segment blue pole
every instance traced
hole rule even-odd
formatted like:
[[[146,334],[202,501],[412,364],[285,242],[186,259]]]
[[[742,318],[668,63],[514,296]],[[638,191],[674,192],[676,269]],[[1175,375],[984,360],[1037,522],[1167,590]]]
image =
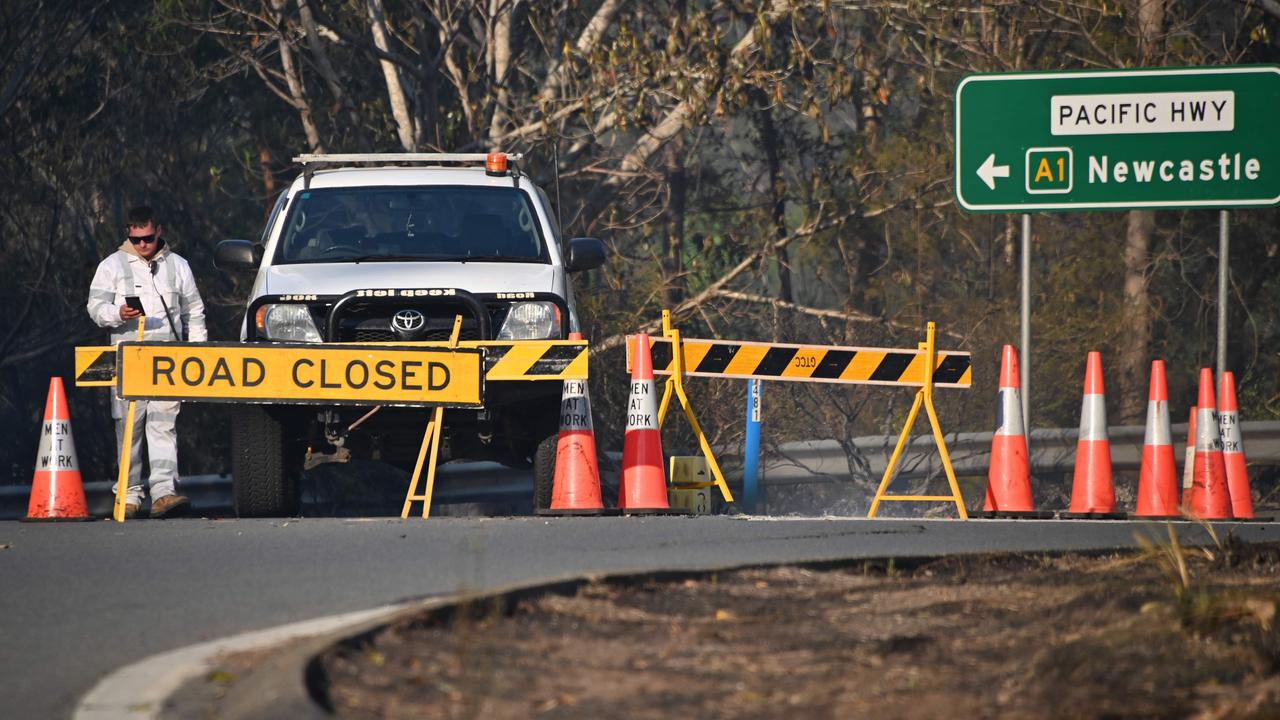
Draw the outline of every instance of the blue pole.
[[[763,388],[762,381],[758,379],[751,379],[748,384],[744,457],[743,496],[743,511],[752,514],[756,512],[758,492],[760,444],[762,413],[762,398]]]

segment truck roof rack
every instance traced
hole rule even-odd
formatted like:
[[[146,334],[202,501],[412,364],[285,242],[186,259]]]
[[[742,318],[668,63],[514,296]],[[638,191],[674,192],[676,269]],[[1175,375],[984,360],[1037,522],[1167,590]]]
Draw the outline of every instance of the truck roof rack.
[[[372,163],[379,162],[398,162],[427,164],[460,163],[475,163],[484,164],[489,154],[485,153],[362,153],[358,154],[304,154],[294,157],[293,161],[303,165]],[[510,161],[520,161],[523,157],[522,153],[504,153]]]
[[[304,188],[308,188],[317,165],[344,165],[364,163],[386,163],[395,162],[442,166],[446,163],[457,164],[477,163],[485,166],[489,170],[489,161],[492,156],[502,156],[501,171],[493,174],[505,174],[509,166],[513,180],[519,178],[515,163],[523,158],[523,153],[496,153],[369,153],[347,154],[304,154],[293,157],[293,161],[303,166]]]

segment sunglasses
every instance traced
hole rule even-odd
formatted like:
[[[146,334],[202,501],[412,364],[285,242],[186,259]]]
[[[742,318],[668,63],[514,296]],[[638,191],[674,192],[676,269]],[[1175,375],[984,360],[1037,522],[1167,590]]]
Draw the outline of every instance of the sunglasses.
[[[155,241],[157,238],[156,234],[154,234],[139,236],[130,236],[127,238],[132,244],[136,245],[142,243],[149,243]]]

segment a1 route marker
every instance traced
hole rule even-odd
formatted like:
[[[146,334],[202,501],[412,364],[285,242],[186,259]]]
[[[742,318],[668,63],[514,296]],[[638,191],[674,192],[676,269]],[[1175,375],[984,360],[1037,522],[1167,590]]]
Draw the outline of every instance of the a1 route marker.
[[[1135,208],[1262,207],[1280,204],[1280,66],[1231,66],[1202,68],[1006,73],[967,76],[958,84],[955,95],[955,193],[961,207],[972,212],[1025,212],[1041,210],[1121,210]]]

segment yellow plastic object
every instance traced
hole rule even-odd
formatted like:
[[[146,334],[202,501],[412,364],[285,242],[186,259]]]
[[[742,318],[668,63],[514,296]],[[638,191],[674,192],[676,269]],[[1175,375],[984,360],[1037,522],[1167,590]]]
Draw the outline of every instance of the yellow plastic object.
[[[712,507],[712,497],[710,489],[718,484],[710,475],[706,459],[700,456],[671,456],[669,460],[669,503],[672,508],[681,508],[693,514],[710,514]]]
[[[714,484],[718,487],[725,502],[732,503],[734,499],[707,439],[695,416],[683,386],[684,363],[680,331],[672,327],[669,310],[662,310],[663,336],[670,340],[675,350],[674,354],[673,369],[664,384],[664,390],[658,413],[658,423],[660,428],[664,421],[673,395],[677,397],[683,411],[696,437],[714,479]]]
[[[422,519],[428,519],[430,512],[437,465],[444,408],[437,406],[432,411],[432,416],[425,429],[423,439],[402,510],[401,519],[407,519],[413,501],[418,500],[423,502]],[[448,348],[456,348],[462,322],[462,315],[456,315],[452,329]],[[426,486],[423,495],[417,495],[417,490],[425,458],[429,455]]]
[[[867,516],[875,519],[881,501],[925,502],[954,501],[961,519],[968,519],[967,513],[932,399],[932,373],[925,373],[925,383],[917,393],[909,414]],[[952,495],[890,495],[886,494],[922,404],[925,407],[948,481]],[[927,368],[936,368],[935,337],[935,323],[929,322],[927,326],[926,342],[919,345],[925,354]]]

